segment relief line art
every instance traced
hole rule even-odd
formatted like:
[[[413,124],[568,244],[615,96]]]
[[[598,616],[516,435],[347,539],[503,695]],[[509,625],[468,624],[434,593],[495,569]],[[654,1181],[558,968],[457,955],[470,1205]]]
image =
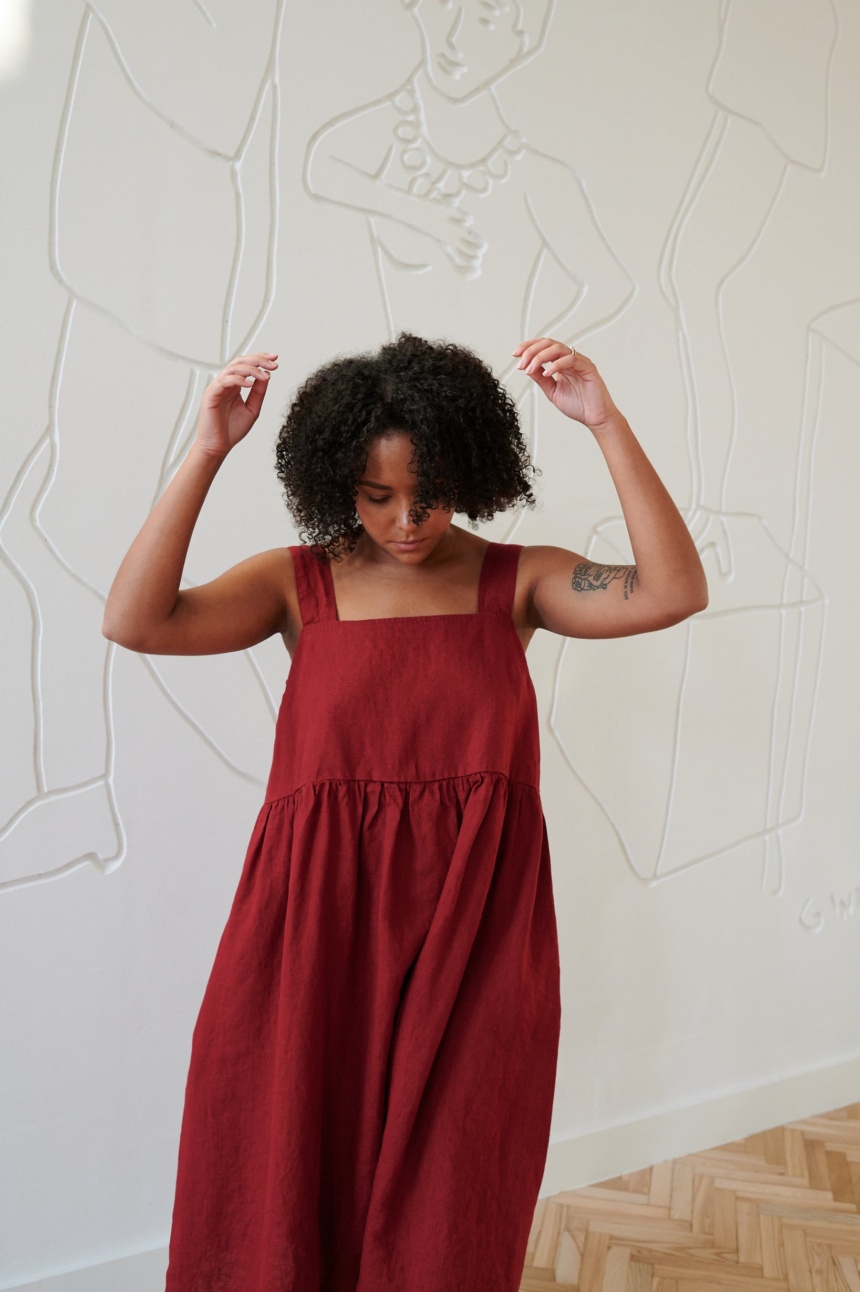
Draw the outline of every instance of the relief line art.
[[[236,103],[235,139],[211,136],[148,93],[136,69],[138,50],[115,35],[107,5],[83,4],[58,130],[50,197],[49,268],[69,296],[51,373],[49,423],[23,461],[0,510],[0,559],[22,589],[28,606],[32,716],[32,792],[10,810],[0,832],[0,889],[11,890],[66,876],[89,864],[105,874],[122,864],[129,846],[115,787],[116,727],[112,697],[116,647],[103,641],[100,630],[105,577],[56,524],[57,499],[69,495],[66,460],[72,437],[91,436],[98,455],[109,450],[117,431],[75,403],[82,372],[108,365],[129,379],[147,362],[165,376],[183,364],[188,372],[178,407],[161,402],[156,423],[171,428],[138,504],[143,511],[161,493],[188,447],[199,390],[228,359],[234,345],[247,350],[270,310],[275,290],[279,209],[278,158],[281,105],[278,59],[285,0],[259,0],[256,13],[217,22],[202,0],[171,11],[171,41],[186,41],[192,51],[232,49],[245,40],[234,85],[219,88],[219,107],[227,95]],[[93,209],[90,229],[102,231],[95,247],[81,240],[80,224],[64,215],[91,192],[112,193],[111,144],[92,133],[100,128],[86,112],[96,86],[104,118],[139,113],[124,139],[137,140],[140,164],[154,166],[152,191],[159,192],[160,161],[179,145],[191,166],[206,165],[229,200],[235,231],[229,265],[221,266],[222,302],[195,319],[188,299],[182,302],[185,324],[145,317],[127,285],[137,211],[125,222],[106,228],[101,208]],[[144,658],[145,671],[189,730],[240,780],[262,784],[210,731],[217,706],[229,702],[231,678],[247,673],[268,723],[276,707],[257,658],[250,651],[224,659],[225,684],[204,699],[183,699],[180,680],[164,676],[164,662]],[[55,600],[68,601],[72,585],[77,589],[74,622],[87,637],[63,662],[68,684],[91,725],[79,754],[58,696]],[[257,297],[238,299],[246,267],[253,270]],[[253,149],[258,178],[253,199],[246,191],[245,173]],[[249,243],[248,223],[252,199],[256,226],[268,227],[267,238]],[[93,265],[91,252],[110,262],[120,289]],[[124,538],[106,532],[104,550],[121,550]],[[222,321],[215,345],[207,335],[213,317]],[[191,207],[197,198],[191,186],[181,201]],[[104,166],[95,184],[87,168]],[[91,716],[97,713],[104,728],[100,734]]]
[[[3,529],[31,471],[35,470],[40,458],[47,450],[50,464],[53,456],[50,427],[38,440],[17,472],[0,511],[0,557],[22,586],[28,602],[31,620],[31,655],[30,682],[34,722],[33,745],[33,778],[38,794],[47,792],[43,750],[43,724],[44,710],[41,697],[41,647],[43,630],[39,602],[36,589],[24,570],[6,550],[3,541]],[[74,303],[69,301],[61,331],[61,341],[50,382],[49,401],[52,423],[56,397],[57,383],[64,339],[68,333],[68,322]],[[30,517],[40,501],[38,496],[28,510]]]
[[[366,221],[372,258],[390,338],[404,330],[435,337],[450,335],[456,323],[458,339],[475,348],[511,388],[533,464],[540,469],[537,407],[532,390],[523,391],[511,348],[516,339],[550,334],[579,347],[583,338],[611,326],[631,307],[637,288],[603,231],[598,213],[579,174],[564,161],[535,147],[506,115],[496,93],[503,80],[541,52],[556,11],[555,2],[526,5],[497,0],[490,24],[486,5],[468,0],[446,6],[422,5],[411,9],[421,37],[422,59],[409,78],[386,95],[329,120],[312,134],[306,150],[304,184],[310,198],[331,204]],[[527,518],[521,511],[496,539],[530,541],[519,531]]]
[[[826,0],[832,31],[815,15],[823,34],[809,87],[809,137],[794,139],[766,104],[757,122],[738,78],[747,73],[737,62],[746,4],[737,0],[722,5],[719,48],[708,87],[718,109],[663,245],[659,270],[664,292],[677,317],[679,353],[688,406],[688,436],[693,494],[688,520],[702,552],[715,566],[721,594],[710,613],[688,628],[673,695],[664,710],[676,715],[651,839],[636,838],[588,762],[601,763],[601,749],[589,747],[590,732],[565,739],[574,709],[557,710],[560,685],[576,646],[564,642],[557,657],[550,727],[569,764],[609,818],[632,872],[642,880],[663,879],[756,839],[781,845],[781,833],[802,816],[803,786],[814,702],[820,674],[825,602],[821,590],[797,557],[807,544],[798,528],[787,550],[776,542],[764,516],[728,509],[729,477],[739,432],[737,395],[724,317],[724,291],[768,235],[791,165],[823,169],[828,147],[827,92],[837,32],[834,9]],[[421,36],[423,60],[408,79],[385,96],[328,120],[308,140],[304,177],[307,193],[365,219],[389,334],[405,329],[445,336],[455,315],[467,341],[495,360],[502,380],[511,377],[510,336],[555,333],[565,325],[569,344],[610,325],[628,308],[636,289],[603,234],[585,185],[567,165],[533,148],[504,114],[495,90],[501,81],[543,46],[555,6],[529,10],[536,39],[529,43],[522,5],[500,5],[490,32],[481,4],[459,3],[444,7],[410,6]],[[730,836],[713,846],[675,828],[695,790],[685,772],[687,749],[699,719],[686,694],[705,670],[721,668],[708,639],[709,626],[725,622],[740,640],[765,626],[772,643],[768,705],[760,716],[758,780]],[[721,208],[721,186],[752,165],[759,183],[735,225],[726,228],[715,258],[714,217]],[[816,421],[803,415],[793,490],[809,504]],[[610,517],[594,528],[587,555],[621,561]],[[533,460],[537,461],[537,423],[528,394],[519,405]],[[769,564],[768,586],[751,588],[742,566],[754,566],[762,550]],[[520,514],[503,538],[509,540],[526,519]],[[641,730],[626,746],[647,747]],[[598,539],[611,550],[594,552]],[[575,766],[567,746],[579,750]]]
[[[687,406],[687,438],[692,486],[687,521],[709,574],[711,607],[682,629],[683,641],[674,666],[674,723],[656,736],[664,763],[654,788],[652,829],[637,832],[623,797],[637,770],[621,757],[616,786],[608,785],[599,750],[583,740],[564,693],[562,659],[556,672],[551,723],[563,755],[610,825],[629,869],[646,883],[657,883],[758,840],[762,846],[762,890],[780,896],[785,890],[784,832],[803,818],[812,726],[822,667],[828,599],[807,567],[815,448],[820,429],[824,355],[813,322],[798,320],[806,333],[806,375],[790,492],[793,510],[788,544],[777,541],[765,516],[730,509],[731,477],[741,431],[735,357],[726,325],[726,288],[744,271],[768,236],[794,166],[822,176],[830,150],[829,98],[832,65],[840,28],[832,0],[810,0],[798,17],[808,25],[806,81],[762,89],[754,42],[776,35],[762,29],[760,12],[747,0],[725,0],[721,6],[719,46],[707,87],[716,109],[660,255],[659,278],[665,298],[675,314],[680,365]],[[750,753],[752,773],[741,786],[732,770],[731,747],[695,775],[695,732],[719,727],[719,705],[708,711],[703,678],[710,676],[729,707],[733,691],[727,657],[755,660],[754,682],[768,701],[751,714],[737,704],[738,725]],[[593,528],[587,554],[597,560],[629,561],[623,519],[610,516]],[[623,750],[643,751],[656,739],[646,713],[629,703],[617,715]],[[694,813],[708,798],[723,806],[722,820],[704,818],[698,831]],[[785,110],[802,96],[804,115]],[[761,372],[763,382],[780,381],[779,372]],[[770,641],[770,661],[761,656],[762,642]],[[775,861],[778,878],[770,888],[769,869]],[[737,689],[749,691],[741,672]],[[566,642],[561,659],[575,648]]]
[[[766,83],[756,73],[759,45],[772,39],[753,0],[720,0],[718,45],[705,87],[714,112],[671,220],[654,247],[654,267],[674,319],[692,488],[686,518],[708,571],[712,606],[658,645],[639,639],[604,643],[606,677],[614,680],[599,724],[577,681],[581,645],[565,639],[554,657],[548,725],[565,763],[606,821],[631,878],[650,886],[754,844],[761,849],[761,889],[779,897],[785,890],[785,832],[802,821],[829,600],[809,566],[816,447],[827,430],[825,397],[830,358],[836,348],[860,365],[853,339],[855,297],[793,319],[805,382],[780,469],[789,521],[738,501],[734,492],[753,434],[742,399],[750,361],[732,332],[732,294],[775,242],[791,182],[800,172],[823,185],[831,153],[830,88],[842,30],[835,0],[787,0],[805,58],[801,76],[789,65]],[[82,377],[97,361],[128,377],[151,368],[160,402],[155,423],[165,429],[140,474],[140,512],[160,494],[188,448],[201,387],[232,353],[248,348],[271,309],[276,283],[279,217],[278,146],[282,106],[278,64],[285,0],[255,0],[242,84],[228,87],[235,135],[171,104],[165,90],[150,94],[133,39],[115,31],[108,4],[83,4],[58,132],[50,199],[49,268],[69,296],[51,375],[48,425],[26,448],[0,513],[0,557],[26,600],[32,727],[32,788],[11,806],[0,832],[0,888],[42,883],[88,865],[107,873],[126,857],[127,839],[115,795],[114,651],[99,636],[105,572],[62,523],[73,495],[68,466],[83,434],[108,462],[113,426],[83,417]],[[410,12],[420,46],[413,72],[377,97],[324,122],[307,138],[303,194],[365,230],[387,332],[458,337],[487,358],[516,399],[533,462],[544,460],[534,392],[523,388],[510,352],[514,339],[552,333],[574,345],[613,326],[629,310],[638,290],[579,169],[532,144],[500,97],[502,84],[542,53],[558,11],[555,0],[389,0]],[[177,147],[215,193],[232,234],[213,309],[190,288],[182,309],[149,316],[133,295],[124,222],[80,204],[111,190],[113,157],[90,110],[94,86],[104,98],[103,115],[136,123],[140,167],[166,168]],[[225,684],[205,700],[190,692],[169,660],[145,658],[143,669],[187,729],[239,781],[261,784],[219,725],[222,705],[243,688],[268,723],[277,708],[256,655],[220,656]],[[69,598],[88,634],[85,648],[71,653],[72,691],[97,715],[75,763],[65,751],[58,683],[54,603]],[[236,42],[241,37],[200,0],[183,0],[172,38]],[[626,531],[620,516],[596,522],[586,543],[588,560],[627,562]],[[174,213],[166,251],[182,245],[184,210],[198,199],[190,181]],[[652,780],[647,808],[624,799],[645,761]],[[528,542],[531,517],[521,510],[495,538]],[[635,689],[645,674],[659,694],[660,727]],[[604,733],[608,721],[617,735],[615,776],[609,773]],[[121,550],[124,537],[106,529],[104,550]],[[756,379],[776,385],[781,374],[761,364]]]
[[[203,3],[203,0],[193,0],[193,2],[212,28],[216,28],[217,25],[213,17]]]

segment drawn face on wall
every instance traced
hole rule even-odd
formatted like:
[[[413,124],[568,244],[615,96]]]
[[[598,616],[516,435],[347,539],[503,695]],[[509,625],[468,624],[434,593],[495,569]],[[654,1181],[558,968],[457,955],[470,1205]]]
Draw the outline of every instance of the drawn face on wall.
[[[462,100],[470,97],[507,71],[523,57],[531,42],[526,28],[523,0],[405,0],[419,26],[422,35],[424,69],[429,80],[445,96],[455,100]]]

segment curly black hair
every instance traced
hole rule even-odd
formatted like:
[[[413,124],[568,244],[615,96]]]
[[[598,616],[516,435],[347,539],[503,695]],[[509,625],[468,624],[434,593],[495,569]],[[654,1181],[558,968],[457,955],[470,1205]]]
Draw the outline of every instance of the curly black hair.
[[[276,472],[284,487],[283,496],[297,526],[301,540],[314,547],[319,557],[339,559],[354,548],[362,529],[355,510],[358,480],[367,466],[368,447],[383,432],[407,432],[414,447],[412,464],[417,480],[411,515],[416,524],[423,523],[432,508],[441,506],[466,515],[473,525],[519,503],[534,508],[536,501],[529,481],[541,471],[532,465],[520,429],[515,403],[491,370],[474,352],[448,341],[433,342],[405,332],[376,352],[338,358],[312,373],[299,388],[285,416],[276,443]]]

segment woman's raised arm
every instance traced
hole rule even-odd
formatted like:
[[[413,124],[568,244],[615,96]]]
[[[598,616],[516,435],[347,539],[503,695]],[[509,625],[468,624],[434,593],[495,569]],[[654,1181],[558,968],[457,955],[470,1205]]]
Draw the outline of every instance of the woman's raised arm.
[[[516,347],[519,365],[561,412],[589,427],[601,450],[617,490],[634,556],[633,565],[606,565],[594,563],[573,551],[554,547],[529,547],[521,556],[530,570],[530,612],[533,625],[565,636],[608,637],[636,634],[670,626],[704,609],[708,603],[707,582],[699,556],[686,524],[623,415],[619,412],[593,362],[552,338],[539,338]]]
[[[281,549],[253,556],[212,581],[194,589],[180,590],[180,583],[193,529],[214,477],[229,451],[249,432],[260,413],[271,372],[277,367],[276,354],[257,354],[235,358],[207,386],[201,402],[197,435],[190,451],[139,532],[117,572],[106,602],[103,632],[108,639],[134,651],[157,654],[206,654],[243,649],[287,627],[287,553]]]

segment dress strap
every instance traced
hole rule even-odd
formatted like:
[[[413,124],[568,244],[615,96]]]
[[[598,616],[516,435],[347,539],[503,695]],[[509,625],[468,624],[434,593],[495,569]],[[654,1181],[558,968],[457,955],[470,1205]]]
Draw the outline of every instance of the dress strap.
[[[510,615],[513,611],[519,555],[523,545],[491,541],[484,554],[479,587],[479,614],[495,611]]]
[[[294,545],[289,547],[293,560],[302,626],[319,621],[336,620],[337,616],[332,577],[328,563],[320,560],[310,545]]]

